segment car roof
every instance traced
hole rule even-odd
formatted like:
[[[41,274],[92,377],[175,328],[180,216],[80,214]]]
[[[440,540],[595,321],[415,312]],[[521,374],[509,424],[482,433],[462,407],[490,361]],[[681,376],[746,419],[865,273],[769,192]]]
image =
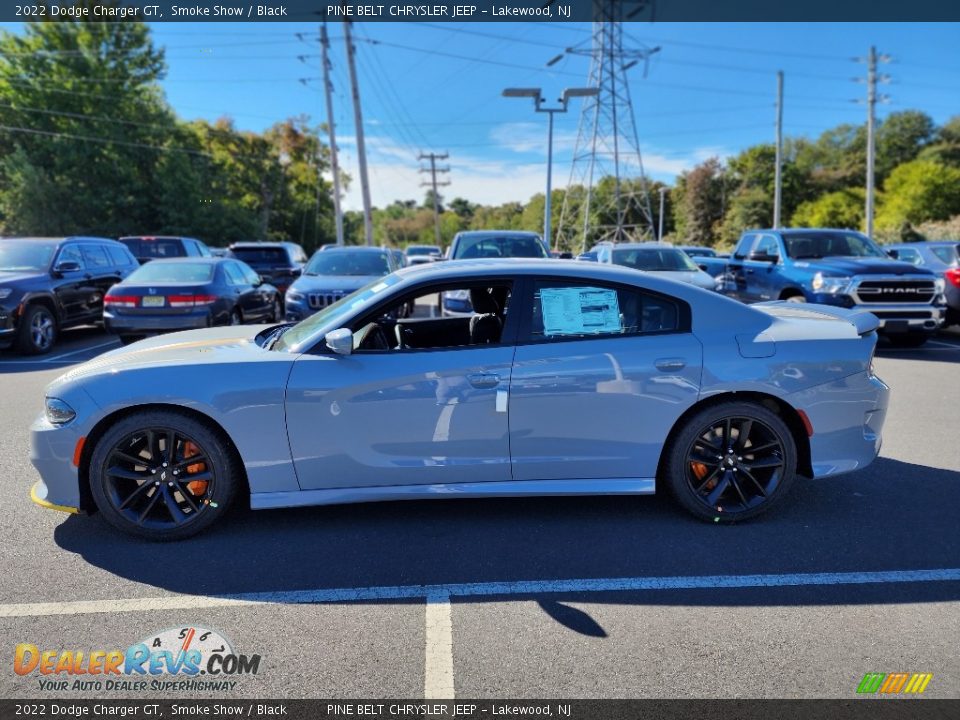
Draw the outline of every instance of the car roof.
[[[285,241],[237,241],[229,245],[229,249],[239,248],[239,249],[262,248],[291,248],[296,247],[296,243]]]
[[[11,240],[35,242],[46,242],[61,243],[83,241],[90,241],[103,242],[117,244],[117,241],[109,238],[94,236],[81,236],[46,237],[35,236],[13,237],[6,237],[1,240]]]
[[[150,261],[149,265],[160,264],[194,264],[198,263],[209,264],[217,264],[229,262],[242,262],[234,258],[211,256],[195,256],[193,257],[159,258]]]
[[[864,234],[859,231],[848,228],[751,228],[753,229],[744,230],[742,234],[755,233],[778,233],[783,235],[794,234],[800,234],[834,233],[838,232]]]
[[[531,231],[513,230],[475,230],[461,231],[457,233],[457,237],[472,236],[514,236],[533,237],[540,238],[539,234]]]
[[[393,252],[394,248],[386,248],[367,246],[341,246],[337,247],[331,248],[329,250],[323,251],[328,253],[337,252],[343,252],[347,251],[356,252],[374,253]]]
[[[653,241],[645,241],[647,242],[631,243],[617,243],[612,245],[612,249],[628,249],[649,248],[681,250],[681,248],[664,243]]]
[[[935,241],[924,241],[895,243],[883,246],[885,247],[894,248],[927,247],[960,246],[960,240],[937,240]]]
[[[120,241],[127,240],[190,240],[199,241],[195,238],[188,236],[158,235],[134,235],[130,236],[124,236],[119,238]]]

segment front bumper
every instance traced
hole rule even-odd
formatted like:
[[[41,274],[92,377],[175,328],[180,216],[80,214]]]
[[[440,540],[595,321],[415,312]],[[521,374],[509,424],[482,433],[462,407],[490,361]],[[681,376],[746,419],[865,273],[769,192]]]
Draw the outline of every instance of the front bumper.
[[[820,478],[860,469],[870,464],[878,456],[882,442],[882,430],[888,407],[890,389],[883,381],[866,371],[793,394],[788,399],[794,407],[801,409],[806,413],[814,432],[810,439],[811,463],[814,478]]]
[[[31,489],[31,499],[42,507],[70,512],[79,512],[82,505],[79,483],[79,470],[73,463],[74,455],[83,436],[70,424],[60,426],[51,424],[42,413],[30,427],[30,460],[42,478]]]
[[[19,308],[16,306],[11,307],[0,305],[0,349],[9,347],[14,343],[18,327],[19,313]]]
[[[909,332],[935,332],[944,324],[946,317],[946,307],[939,304],[909,303],[858,303],[850,295],[822,293],[807,293],[808,302],[861,310],[873,313],[880,320],[879,331],[888,333]]]

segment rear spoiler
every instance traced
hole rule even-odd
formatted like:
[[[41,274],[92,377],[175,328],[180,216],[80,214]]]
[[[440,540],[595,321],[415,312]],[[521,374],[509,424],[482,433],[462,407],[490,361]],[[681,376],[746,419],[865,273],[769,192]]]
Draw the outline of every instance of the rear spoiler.
[[[855,308],[843,308],[831,305],[815,304],[796,304],[783,301],[771,301],[755,304],[754,307],[760,307],[800,309],[807,312],[827,316],[846,321],[853,325],[859,335],[863,336],[875,331],[879,328],[880,322],[876,315],[866,310]]]

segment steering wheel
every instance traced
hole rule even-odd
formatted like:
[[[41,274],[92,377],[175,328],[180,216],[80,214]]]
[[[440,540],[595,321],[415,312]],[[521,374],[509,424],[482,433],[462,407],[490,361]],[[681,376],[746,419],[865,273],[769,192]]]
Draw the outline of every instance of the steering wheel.
[[[356,335],[357,345],[357,350],[389,350],[390,347],[383,329],[375,322],[371,322],[358,331]]]

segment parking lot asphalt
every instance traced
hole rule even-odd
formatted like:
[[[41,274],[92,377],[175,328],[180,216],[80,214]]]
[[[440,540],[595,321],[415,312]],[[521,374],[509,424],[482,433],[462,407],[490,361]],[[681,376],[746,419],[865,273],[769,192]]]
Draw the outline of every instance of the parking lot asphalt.
[[[933,672],[925,696],[960,697],[960,663],[956,651],[960,596],[960,543],[956,504],[960,475],[956,414],[960,399],[960,332],[946,332],[923,348],[899,351],[882,344],[875,367],[893,389],[881,458],[864,470],[834,479],[799,483],[786,505],[769,516],[736,526],[714,526],[690,519],[666,497],[481,500],[356,505],[236,514],[223,525],[188,542],[156,545],[117,535],[100,518],[61,515],[32,505],[28,490],[37,477],[28,459],[28,426],[42,408],[43,387],[65,369],[118,345],[96,327],[68,331],[50,356],[27,359],[0,351],[0,645],[11,659],[16,644],[30,642],[44,649],[119,650],[169,627],[198,627],[221,632],[238,652],[262,655],[260,670],[225,691],[119,693],[119,697],[450,697],[852,697],[865,672]],[[110,691],[41,691],[36,676],[18,677],[8,666],[0,672],[0,697],[110,697]]]

